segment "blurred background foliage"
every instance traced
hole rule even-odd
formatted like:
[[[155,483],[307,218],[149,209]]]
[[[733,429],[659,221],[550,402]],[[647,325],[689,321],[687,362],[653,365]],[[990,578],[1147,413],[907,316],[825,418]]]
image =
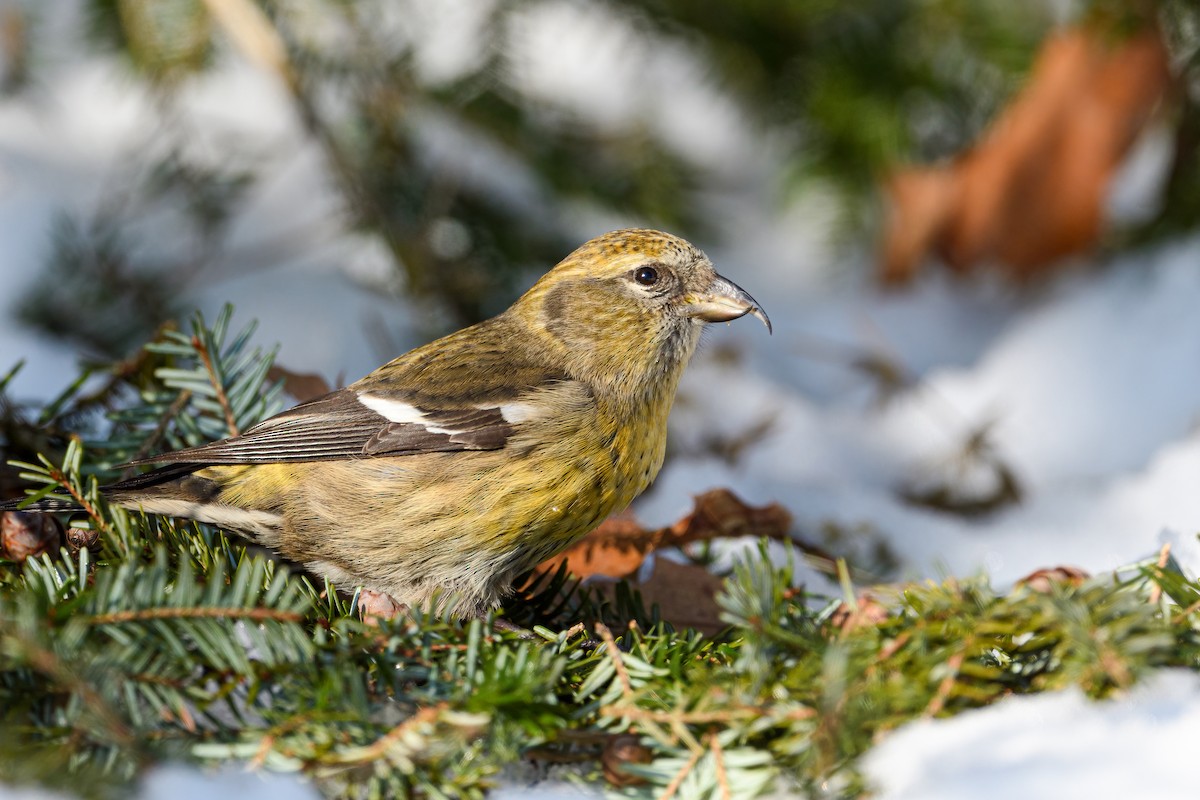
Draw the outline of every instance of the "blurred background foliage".
[[[146,158],[116,177],[107,202],[88,219],[64,215],[51,234],[54,240],[42,279],[20,306],[26,321],[101,356],[124,356],[165,320],[187,310],[187,290],[218,262],[232,221],[258,175],[251,143],[224,142],[218,159],[200,160],[188,143],[196,134],[178,112],[178,97],[196,77],[231,57],[246,58],[277,75],[306,134],[320,146],[348,225],[383,242],[401,291],[442,311],[446,329],[477,320],[507,307],[528,272],[543,270],[579,242],[570,225],[582,213],[663,227],[711,244],[727,234],[705,192],[721,191],[720,167],[683,152],[642,117],[607,123],[523,87],[512,48],[532,0],[487,3],[470,68],[432,78],[414,66],[414,43],[405,19],[435,12],[418,0],[86,0],[88,47],[123,60],[130,76],[154,97],[159,119]],[[1057,26],[1086,20],[1100,24],[1115,37],[1157,21],[1165,33],[1177,82],[1172,124],[1177,145],[1160,209],[1130,241],[1144,241],[1194,227],[1200,216],[1200,53],[1200,12],[1187,0],[1086,0],[1072,4],[1037,0],[749,0],[737,3],[697,3],[686,0],[611,0],[586,7],[617,19],[633,50],[683,49],[734,107],[753,135],[787,156],[772,170],[781,207],[817,180],[860,245],[878,225],[877,185],[892,167],[948,159],[975,141],[1021,84],[1043,39]],[[38,92],[40,6],[32,2],[5,6],[2,86],[8,101]],[[468,179],[453,157],[437,156],[430,140],[447,136],[464,148],[493,152],[521,181]],[[139,232],[170,215],[183,232],[164,256],[139,247]],[[82,302],[90,313],[66,316],[55,311]]]

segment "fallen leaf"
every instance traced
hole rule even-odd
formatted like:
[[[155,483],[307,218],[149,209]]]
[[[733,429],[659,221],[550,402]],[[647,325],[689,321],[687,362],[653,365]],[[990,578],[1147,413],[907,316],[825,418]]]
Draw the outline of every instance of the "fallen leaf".
[[[890,284],[910,280],[930,251],[958,272],[982,263],[999,262],[1015,277],[1029,278],[1063,257],[1083,252],[1095,244],[1103,228],[1103,206],[1111,177],[1169,88],[1170,76],[1167,52],[1158,29],[1153,26],[1122,40],[1090,27],[1069,28],[1049,38],[1043,45],[1024,88],[978,143],[948,165],[898,170],[884,182],[889,207],[882,251],[881,279]]]
[[[611,517],[569,549],[539,565],[538,572],[555,572],[564,561],[570,572],[581,578],[597,575],[624,578],[637,571],[648,554],[661,547],[677,547],[694,542],[713,539],[752,536],[786,540],[791,526],[791,515],[778,503],[762,507],[749,506],[727,489],[715,489],[698,496],[692,513],[667,528],[645,529],[630,515]]]
[[[620,578],[631,574],[637,570],[647,554],[658,546],[663,530],[645,530],[632,516],[620,515],[608,519],[585,537],[567,550],[539,565],[538,571],[554,573],[562,562],[566,562],[568,570],[576,576],[582,578],[598,575]]]
[[[284,392],[299,401],[303,402],[321,397],[329,393],[331,389],[327,382],[319,374],[294,372],[276,364],[269,368],[267,374],[267,380],[271,382],[283,381]]]
[[[678,629],[691,628],[707,635],[715,634],[727,626],[720,620],[720,608],[715,599],[723,584],[723,579],[713,574],[701,565],[677,562],[660,556],[655,559],[651,575],[644,580],[630,580],[630,587],[640,593],[646,609],[657,605],[662,619],[668,621]]]
[[[749,506],[727,489],[715,489],[696,497],[693,511],[671,526],[646,530],[628,513],[611,517],[569,549],[539,565],[537,572],[554,574],[565,561],[569,571],[581,579],[601,576],[627,580],[631,588],[640,593],[646,608],[658,605],[661,618],[680,628],[691,628],[707,634],[716,633],[723,628],[715,598],[724,581],[701,565],[675,562],[667,558],[653,558],[650,576],[638,576],[643,564],[657,549],[713,539],[751,536],[790,541],[791,515],[778,503],[760,507]],[[596,590],[613,598],[614,584],[595,584]]]
[[[969,432],[964,443],[949,457],[916,471],[896,490],[899,497],[909,504],[966,517],[980,517],[1020,502],[1025,494],[1016,472],[1000,455],[992,437],[992,423],[988,422],[976,427]]]
[[[669,547],[721,537],[764,536],[785,541],[792,522],[791,514],[776,502],[762,507],[749,506],[727,489],[714,489],[696,497],[694,512],[671,526],[668,538]]]
[[[1015,585],[1026,587],[1037,593],[1049,593],[1054,585],[1059,585],[1075,587],[1080,585],[1090,577],[1089,572],[1077,567],[1061,565],[1056,567],[1038,569],[1017,581]]]

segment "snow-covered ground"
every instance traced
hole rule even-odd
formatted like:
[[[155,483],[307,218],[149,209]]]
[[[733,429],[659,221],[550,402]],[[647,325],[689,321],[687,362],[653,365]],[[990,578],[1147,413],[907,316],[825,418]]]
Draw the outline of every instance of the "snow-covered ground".
[[[891,735],[865,757],[865,771],[882,789],[876,800],[1006,800],[1013,797],[1060,798],[1188,800],[1196,797],[1195,768],[1191,760],[1195,733],[1200,725],[1200,676],[1184,671],[1162,671],[1117,701],[1091,702],[1077,690],[1010,699],[991,707],[949,719],[914,723]]]
[[[967,308],[978,303],[977,288],[931,279],[903,298],[846,295],[807,299],[831,319],[833,305],[847,318],[873,319],[872,330],[900,365],[918,364],[926,359],[923,340],[939,334],[962,345],[941,364],[929,363],[912,385],[881,407],[864,406],[855,396],[870,380],[848,366],[829,379],[845,386],[822,401],[792,385],[811,380],[817,367],[786,348],[813,337],[846,339],[800,314],[767,307],[778,318],[776,342],[753,341],[759,330],[739,331],[738,348],[775,351],[749,359],[750,368],[724,360],[699,364],[686,378],[676,417],[676,441],[693,442],[718,432],[734,439],[763,419],[772,421],[765,436],[732,465],[716,457],[671,460],[638,510],[647,522],[664,523],[687,510],[689,493],[727,485],[753,502],[783,501],[795,514],[802,534],[832,521],[845,528],[867,524],[902,557],[902,576],[986,571],[1001,585],[1044,565],[1069,564],[1100,572],[1146,557],[1171,540],[1176,558],[1200,573],[1196,534],[1200,527],[1200,438],[1195,434],[1200,400],[1200,317],[1192,309],[1200,293],[1200,239],[1192,238],[1151,251],[1130,254],[1087,273],[1070,276],[1005,311],[1002,322],[983,314],[986,337],[944,295],[958,292]],[[988,424],[994,457],[1008,466],[1023,487],[1023,502],[975,520],[912,506],[896,494],[899,487],[946,480],[983,495],[991,493],[992,472],[978,466],[957,474],[954,461],[973,430]]]
[[[769,184],[771,145],[749,147],[736,113],[700,80],[685,80],[694,65],[687,51],[668,50],[654,69],[638,69],[652,48],[594,47],[585,63],[572,49],[573,14],[583,14],[606,41],[621,41],[620,25],[600,12],[533,5],[524,37],[530,57],[515,59],[514,73],[536,94],[589,97],[598,123],[619,125],[658,114],[654,127],[700,161],[730,164],[711,203],[725,213],[725,243],[709,251],[724,273],[761,299],[776,326],[773,338],[750,319],[713,330],[683,386],[672,423],[675,454],[635,511],[647,523],[667,523],[689,510],[691,496],[713,487],[730,487],[752,503],[781,502],[794,513],[800,534],[814,539],[834,525],[868,543],[884,542],[899,559],[893,578],[986,572],[1000,585],[1040,567],[1069,563],[1098,573],[1147,557],[1168,541],[1184,567],[1200,574],[1200,435],[1196,434],[1200,393],[1200,238],[1189,238],[1101,263],[1083,263],[1036,290],[1013,290],[988,279],[961,283],[931,272],[902,294],[873,288],[866,262],[834,254],[823,237],[830,217],[818,193],[779,211]],[[239,320],[260,319],[260,341],[282,343],[280,361],[292,369],[354,379],[380,363],[366,333],[343,320],[384,317],[403,330],[404,304],[355,287],[349,277],[379,270],[379,247],[342,229],[319,154],[303,140],[274,80],[233,58],[228,65],[189,89],[182,108],[214,141],[240,135],[269,151],[268,176],[239,223],[226,264],[191,299],[210,315],[227,299],[236,302]],[[888,738],[866,762],[883,798],[1040,795],[1193,797],[1195,785],[1180,748],[1200,716],[1200,678],[1169,673],[1115,701],[1092,705],[1073,693],[1013,700],[948,721],[911,725]],[[150,103],[110,60],[82,56],[70,43],[74,16],[53,12],[63,42],[43,72],[37,98],[0,101],[0,278],[10,307],[41,268],[56,210],[94,210],[116,170],[145,146]],[[960,469],[954,456],[986,425],[994,458],[1012,470],[1023,490],[1023,502],[971,520],[902,502],[896,490],[952,480],[966,492],[987,493],[995,476],[979,464]],[[13,388],[18,398],[48,397],[74,375],[73,354],[19,329],[8,307],[0,315],[0,370],[22,356],[30,362]],[[226,793],[241,797],[302,796],[290,780],[225,772],[211,777],[172,768],[151,774],[139,794],[145,800]],[[1135,215],[1153,189],[1160,161],[1152,146],[1140,155],[1120,189],[1116,205]],[[884,401],[871,378],[850,362],[871,354],[899,367],[909,382]],[[239,272],[237,258],[270,240],[281,266],[266,271]],[[733,460],[705,454],[714,438],[737,439],[758,426],[763,430]],[[424,68],[435,79],[458,69],[437,31]],[[1121,777],[1132,766],[1155,786],[1122,784]],[[580,219],[580,239],[599,231],[600,220]],[[638,91],[617,91],[610,82],[638,78]],[[46,796],[0,787],[0,798]],[[543,786],[546,797],[576,796]],[[436,15],[421,23],[440,30]]]

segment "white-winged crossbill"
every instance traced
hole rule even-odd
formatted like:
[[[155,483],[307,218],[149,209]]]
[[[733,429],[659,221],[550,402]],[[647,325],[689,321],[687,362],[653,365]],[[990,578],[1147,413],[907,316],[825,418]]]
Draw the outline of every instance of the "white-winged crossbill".
[[[496,604],[514,577],[561,551],[641,493],[654,479],[664,460],[667,419],[682,371],[696,349],[703,324],[752,314],[771,327],[765,312],[749,294],[717,273],[708,258],[691,244],[667,233],[641,229],[611,232],[580,246],[502,314],[417,348],[342,389],[294,407],[226,440],[144,460],[169,465],[103,489],[113,503],[151,513],[193,518],[240,533],[346,588],[363,586],[374,613],[386,613],[391,602],[425,607],[436,596],[452,598],[454,613],[477,614]]]

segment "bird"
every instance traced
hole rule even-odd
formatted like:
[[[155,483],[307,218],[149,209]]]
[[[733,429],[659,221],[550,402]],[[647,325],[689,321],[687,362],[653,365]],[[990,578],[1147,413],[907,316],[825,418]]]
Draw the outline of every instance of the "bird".
[[[622,229],[589,240],[551,269],[504,312],[403,354],[356,382],[277,414],[228,439],[129,462],[164,466],[100,489],[109,502],[128,509],[213,524],[265,547],[345,590],[355,587],[363,616],[392,617],[407,607],[434,608],[464,617],[484,615],[500,604],[516,577],[570,546],[614,512],[622,510],[652,483],[664,462],[668,416],[685,366],[695,353],[704,324],[754,315],[771,331],[769,316],[751,295],[718,272],[702,251],[678,236],[651,229]],[[41,500],[23,510],[63,510],[65,501]]]

